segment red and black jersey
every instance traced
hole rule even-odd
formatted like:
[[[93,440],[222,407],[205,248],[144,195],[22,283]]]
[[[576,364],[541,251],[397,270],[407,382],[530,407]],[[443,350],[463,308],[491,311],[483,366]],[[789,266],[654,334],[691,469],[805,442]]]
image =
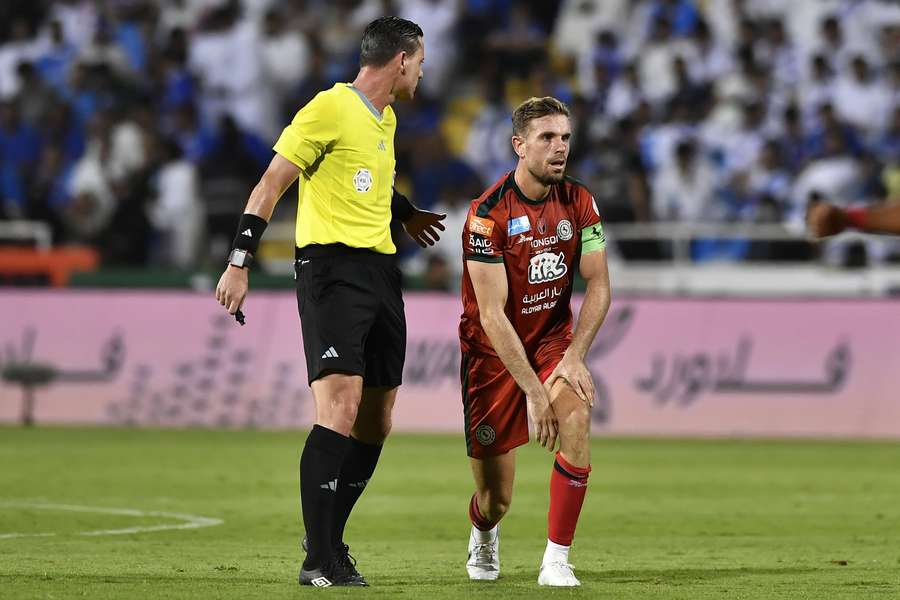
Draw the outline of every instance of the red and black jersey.
[[[576,264],[581,252],[582,242],[588,238],[602,241],[603,235],[598,208],[591,194],[583,184],[569,177],[552,186],[547,197],[539,201],[526,197],[515,182],[514,172],[510,172],[493,185],[471,204],[462,238],[464,262],[462,289],[463,312],[459,332],[463,352],[497,356],[481,325],[478,307],[467,264],[469,260],[504,263],[508,281],[507,315],[530,357],[547,341],[570,341],[572,333],[572,315],[570,304]]]

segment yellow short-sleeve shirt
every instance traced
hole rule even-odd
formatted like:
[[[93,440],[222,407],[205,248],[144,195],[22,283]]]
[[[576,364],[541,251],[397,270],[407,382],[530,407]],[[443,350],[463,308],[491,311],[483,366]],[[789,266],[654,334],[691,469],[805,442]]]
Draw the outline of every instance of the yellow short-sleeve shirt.
[[[349,84],[339,83],[332,88],[321,92],[297,112],[293,120],[284,130],[273,149],[302,170],[296,228],[296,243],[299,248],[312,244],[341,243],[351,247],[370,248],[379,253],[392,254],[396,252],[390,233],[392,187],[395,167],[394,146],[396,118],[390,105],[380,114],[364,95]]]

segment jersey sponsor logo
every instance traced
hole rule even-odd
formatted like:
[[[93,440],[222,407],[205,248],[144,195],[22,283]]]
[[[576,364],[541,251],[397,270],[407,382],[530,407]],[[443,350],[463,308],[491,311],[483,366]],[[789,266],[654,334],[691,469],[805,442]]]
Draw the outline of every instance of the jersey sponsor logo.
[[[535,294],[525,294],[522,299],[522,304],[533,304],[547,300],[552,300],[561,297],[565,291],[565,287],[558,288],[554,286],[555,287],[547,288]]]
[[[545,310],[550,310],[554,309],[558,302],[558,300],[554,300],[523,307],[520,311],[521,315],[525,315],[525,316],[538,313]]]
[[[508,236],[511,237],[531,230],[531,225],[528,217],[523,215],[512,219],[508,221]]]
[[[377,148],[379,149],[377,150],[385,151],[386,149],[385,144],[383,138],[379,143]]]
[[[547,231],[547,226],[546,221],[542,218],[540,218],[537,223],[537,228],[539,235],[545,235]]]
[[[485,236],[490,236],[493,230],[494,224],[493,220],[478,217],[473,215],[469,220],[469,230],[470,232]]]
[[[252,238],[253,237],[252,232],[249,228],[242,232],[242,235]]]
[[[558,243],[559,239],[557,235],[552,235],[548,237],[533,239],[531,243],[532,248],[542,248],[548,246],[552,246]]]
[[[552,252],[544,252],[534,256],[530,259],[528,271],[528,281],[533,284],[554,281],[566,275],[568,269],[564,261],[564,253],[560,252],[558,255]]]
[[[333,492],[337,490],[338,479],[336,478],[320,485],[320,488],[323,489],[329,490]]]
[[[563,220],[558,223],[556,231],[556,235],[563,241],[567,241],[571,239],[573,235],[573,228],[571,222],[567,220]]]
[[[470,233],[469,236],[469,250],[477,254],[484,254],[489,255],[493,253],[492,242],[490,239],[478,234]]]
[[[357,192],[362,193],[368,192],[371,188],[373,182],[373,178],[371,173],[368,169],[362,168],[355,173],[353,180],[354,186]]]
[[[496,432],[491,426],[484,424],[477,426],[475,433],[476,440],[482,445],[485,446],[491,445],[496,439]]]
[[[533,236],[528,236],[523,234],[521,235],[520,235],[516,243],[516,245],[533,241]]]

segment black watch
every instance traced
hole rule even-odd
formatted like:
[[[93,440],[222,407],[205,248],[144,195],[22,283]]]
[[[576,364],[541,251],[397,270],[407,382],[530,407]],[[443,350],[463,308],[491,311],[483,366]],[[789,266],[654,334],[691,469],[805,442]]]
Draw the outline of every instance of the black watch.
[[[253,262],[253,255],[248,250],[242,249],[233,249],[228,258],[228,262],[229,264],[239,268],[249,268]]]

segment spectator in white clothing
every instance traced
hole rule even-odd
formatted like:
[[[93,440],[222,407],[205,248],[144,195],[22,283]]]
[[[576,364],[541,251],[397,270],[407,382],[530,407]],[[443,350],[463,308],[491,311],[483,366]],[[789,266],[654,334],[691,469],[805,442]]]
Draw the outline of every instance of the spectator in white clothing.
[[[715,186],[715,177],[712,169],[706,161],[700,156],[695,142],[691,140],[683,140],[677,144],[674,158],[658,172],[653,185],[652,194],[652,209],[654,219],[658,221],[704,221],[713,220],[718,217],[713,205]]]
[[[841,118],[866,133],[874,135],[882,130],[892,103],[888,88],[872,75],[868,61],[862,54],[852,57],[850,73],[839,79],[834,89],[834,105]]]
[[[616,78],[610,87],[606,104],[606,114],[616,120],[626,117],[636,109],[645,98],[636,63],[628,63],[624,68],[620,76]]]
[[[428,49],[427,61],[424,68],[425,76],[420,84],[430,96],[435,97],[445,92],[457,58],[457,47],[455,35],[455,28],[460,16],[461,3],[456,0],[399,0],[400,16],[416,23],[422,28]]]
[[[645,93],[647,100],[652,104],[657,104],[663,102],[675,92],[677,83],[672,68],[673,60],[676,55],[671,33],[671,24],[666,17],[659,15],[653,20],[652,33],[650,39],[639,56],[639,67],[641,86]]]
[[[814,117],[815,113],[822,104],[831,102],[834,95],[834,81],[833,70],[828,58],[823,54],[816,54],[811,58],[809,75],[800,88],[804,117],[808,120]]]
[[[280,103],[288,92],[299,84],[309,74],[310,58],[310,46],[305,34],[300,30],[292,28],[282,12],[274,8],[265,13],[261,43],[261,54],[263,69],[268,82],[277,96]]]
[[[152,199],[148,209],[148,216],[151,224],[160,236],[159,251],[156,258],[161,264],[182,269],[196,267],[201,242],[204,234],[204,211],[199,192],[199,182],[196,166],[184,158],[178,143],[173,140],[160,140],[155,143],[154,153],[159,154],[160,167],[156,180],[156,196]]]
[[[12,22],[10,40],[0,46],[0,100],[10,99],[18,94],[21,83],[17,73],[18,66],[24,62],[32,62],[40,52],[40,48],[32,36],[27,22],[23,19],[17,19]]]

